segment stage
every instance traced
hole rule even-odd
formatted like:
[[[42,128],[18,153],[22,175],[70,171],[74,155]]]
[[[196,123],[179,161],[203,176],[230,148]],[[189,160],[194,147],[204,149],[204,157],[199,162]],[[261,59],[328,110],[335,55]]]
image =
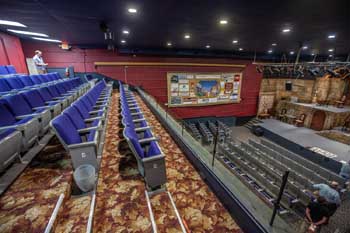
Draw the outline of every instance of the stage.
[[[350,159],[350,147],[345,144],[334,141],[316,134],[317,131],[308,128],[298,127],[273,119],[267,119],[259,124],[264,130],[264,137],[265,137],[279,145],[284,147],[314,162],[315,162],[328,169],[338,173],[342,164]]]

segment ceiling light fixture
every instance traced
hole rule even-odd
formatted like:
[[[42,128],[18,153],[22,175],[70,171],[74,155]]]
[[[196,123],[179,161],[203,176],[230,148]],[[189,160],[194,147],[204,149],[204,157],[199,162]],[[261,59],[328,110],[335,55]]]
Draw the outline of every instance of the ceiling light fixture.
[[[243,51],[243,48],[239,48],[239,51]]]
[[[5,20],[0,20],[0,24],[3,25],[13,26],[20,27],[27,27],[27,26],[18,22]]]
[[[238,42],[238,40],[233,40],[232,42],[233,44],[237,44]]]
[[[218,22],[222,25],[225,25],[229,22],[227,20],[223,19]]]
[[[291,29],[290,28],[286,28],[282,30],[283,33],[287,33],[291,31]]]
[[[328,49],[328,52],[333,52],[335,50],[333,49]]]
[[[308,46],[303,46],[302,48],[303,50],[307,50],[308,48]]]
[[[208,49],[212,46],[209,45],[204,46]]]
[[[126,30],[121,31],[124,33],[122,34],[129,34],[129,32],[130,31]]]
[[[62,41],[55,39],[44,38],[38,37],[32,37],[32,39],[38,40],[42,41],[51,42],[61,43]]]
[[[273,51],[274,50],[268,50],[268,52],[270,55]]]
[[[7,29],[7,31],[8,31],[19,34],[27,35],[36,36],[45,37],[49,37],[48,35],[41,33],[32,32],[26,31],[15,30],[11,29]]]
[[[191,36],[189,34],[185,34],[184,37],[186,39],[190,39]]]
[[[130,8],[129,7],[128,12],[133,14],[137,13],[137,9],[135,8]]]
[[[332,34],[330,35],[328,35],[328,39],[335,39],[336,37],[336,35]]]
[[[277,46],[277,43],[272,43],[272,46]]]
[[[294,51],[290,51],[290,55],[294,55]]]
[[[167,42],[167,46],[170,46],[168,47],[172,46],[172,43],[171,42]]]
[[[329,57],[333,57],[332,53],[331,55],[330,53]]]
[[[124,44],[127,42],[125,40],[121,40],[121,43]]]

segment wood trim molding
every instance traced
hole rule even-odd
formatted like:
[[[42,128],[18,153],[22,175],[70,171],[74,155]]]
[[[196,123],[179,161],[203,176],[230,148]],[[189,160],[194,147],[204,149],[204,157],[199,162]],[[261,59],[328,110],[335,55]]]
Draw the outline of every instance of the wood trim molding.
[[[247,65],[231,64],[227,64],[211,63],[213,64],[205,63],[182,63],[154,62],[94,62],[95,67],[96,66],[189,66],[208,67],[222,67],[241,68],[245,68],[246,66]]]

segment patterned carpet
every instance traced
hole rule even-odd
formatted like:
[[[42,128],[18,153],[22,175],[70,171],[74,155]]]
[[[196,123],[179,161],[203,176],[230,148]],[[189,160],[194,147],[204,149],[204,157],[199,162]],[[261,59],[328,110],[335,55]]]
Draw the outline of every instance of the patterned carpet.
[[[53,159],[52,151],[58,151],[55,146],[52,147],[48,146],[38,157],[20,176],[4,194],[0,199],[0,232],[5,233],[36,232],[43,232],[48,222],[57,201],[61,193],[65,194],[65,197],[69,197],[72,178],[72,170],[70,165],[70,161],[66,156],[55,162],[48,161]],[[42,155],[44,157],[49,154],[50,160],[46,156],[45,161],[39,161]],[[60,147],[58,150],[63,150]]]
[[[97,191],[97,203],[94,220],[94,232],[152,232],[152,229],[145,194],[145,186],[141,176],[137,174],[136,162],[132,155],[125,150],[125,143],[121,137],[120,130],[120,122],[118,110],[118,94],[114,93],[113,97],[112,108],[109,117],[109,123],[107,129],[106,141],[101,166]],[[153,132],[161,138],[160,145],[163,151],[166,155],[166,162],[168,182],[167,187],[173,197],[181,216],[191,232],[241,232],[240,229],[219,201],[202,180],[199,175],[169,135],[138,96],[138,101],[150,125],[154,126]],[[177,220],[169,200],[165,194],[158,194],[151,198],[152,206],[157,226],[158,232],[180,232],[180,226]]]

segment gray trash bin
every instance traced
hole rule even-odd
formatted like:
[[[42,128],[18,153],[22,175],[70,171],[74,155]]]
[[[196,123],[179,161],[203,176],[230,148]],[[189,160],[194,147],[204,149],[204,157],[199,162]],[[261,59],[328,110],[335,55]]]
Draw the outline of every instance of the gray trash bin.
[[[87,192],[92,190],[94,188],[95,184],[96,177],[95,172],[95,167],[91,165],[87,164],[85,164],[77,167],[73,174],[74,179],[77,185],[83,192]]]

